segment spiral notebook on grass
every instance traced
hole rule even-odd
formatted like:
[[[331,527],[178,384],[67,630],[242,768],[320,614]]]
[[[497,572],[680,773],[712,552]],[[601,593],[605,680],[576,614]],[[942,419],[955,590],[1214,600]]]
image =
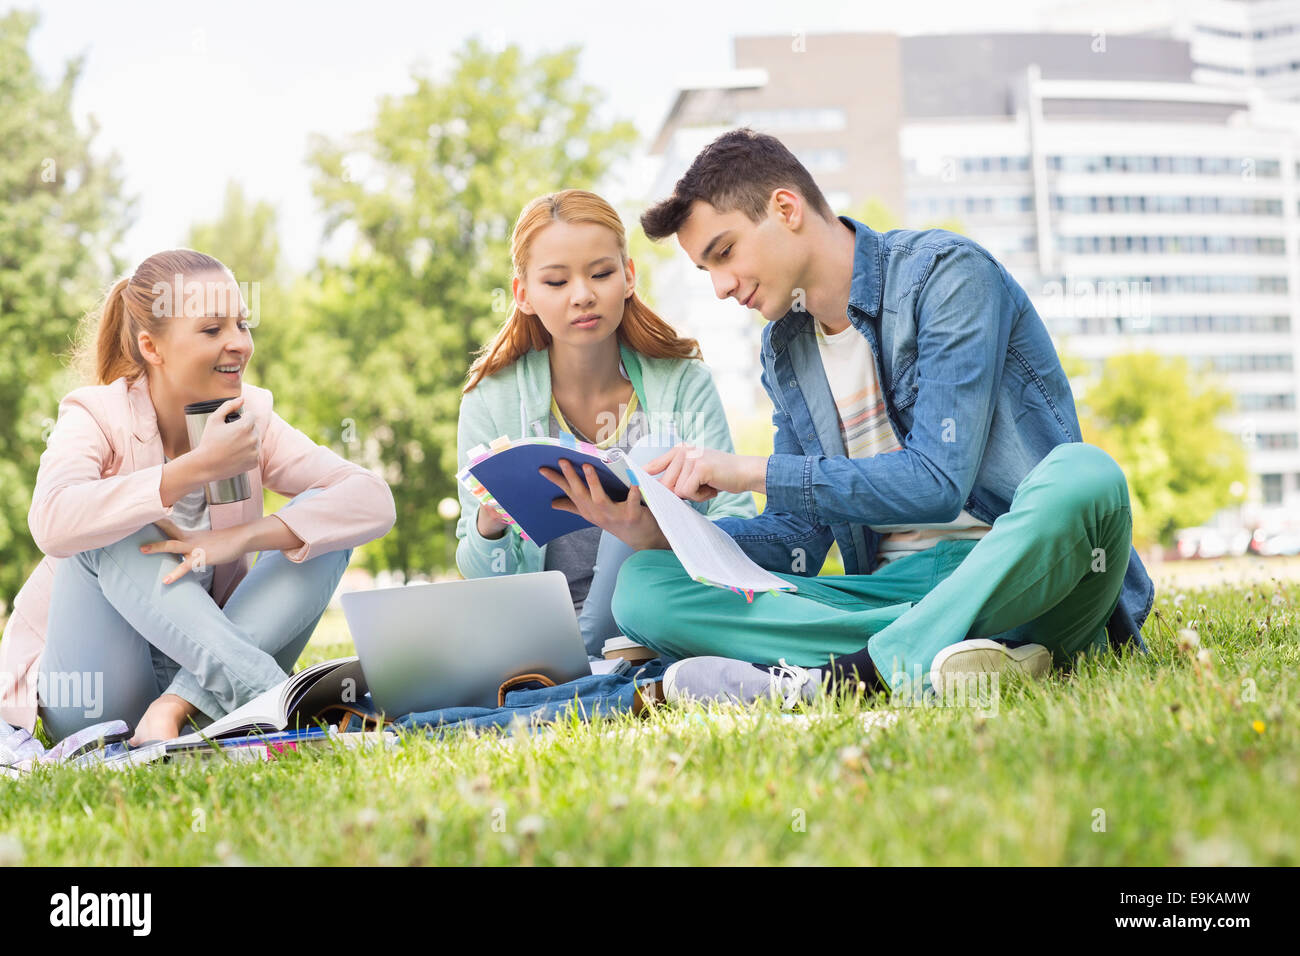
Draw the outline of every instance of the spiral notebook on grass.
[[[559,536],[592,525],[580,516],[551,508],[552,500],[562,496],[559,488],[538,473],[541,466],[558,470],[562,458],[579,467],[591,463],[611,500],[624,501],[632,486],[640,486],[643,503],[650,509],[685,570],[695,581],[736,591],[751,601],[756,591],[796,591],[797,587],[754,563],[732,538],[654,478],[618,448],[602,450],[589,443],[553,438],[532,438],[513,441],[501,437],[488,447],[480,446],[470,451],[469,464],[456,475],[478,501],[495,509],[508,524],[516,526],[522,537],[542,546]]]

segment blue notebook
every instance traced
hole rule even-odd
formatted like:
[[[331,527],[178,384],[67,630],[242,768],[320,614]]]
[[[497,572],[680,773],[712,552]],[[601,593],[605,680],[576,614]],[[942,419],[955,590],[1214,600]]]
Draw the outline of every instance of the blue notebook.
[[[517,525],[524,537],[541,546],[560,536],[593,525],[579,516],[552,508],[552,501],[563,496],[562,490],[538,473],[542,466],[559,471],[559,460],[566,459],[580,470],[583,464],[593,465],[607,494],[615,501],[624,501],[631,487],[637,484],[620,449],[601,450],[589,443],[575,441],[567,437],[563,438],[533,438],[514,441],[499,439],[489,447],[479,446],[469,452],[469,464],[456,476],[480,503],[495,508],[508,523]]]

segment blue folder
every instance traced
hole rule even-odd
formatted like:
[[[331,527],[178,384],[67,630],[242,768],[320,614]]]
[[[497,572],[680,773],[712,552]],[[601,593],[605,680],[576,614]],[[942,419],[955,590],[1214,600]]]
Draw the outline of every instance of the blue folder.
[[[629,490],[628,485],[605,463],[598,458],[573,448],[539,444],[518,444],[499,452],[467,468],[535,544],[543,545],[560,536],[592,525],[580,516],[553,509],[550,504],[556,499],[564,497],[562,489],[539,474],[539,467],[549,467],[558,472],[561,458],[570,461],[581,476],[583,463],[595,466],[602,486],[612,500],[625,501]]]

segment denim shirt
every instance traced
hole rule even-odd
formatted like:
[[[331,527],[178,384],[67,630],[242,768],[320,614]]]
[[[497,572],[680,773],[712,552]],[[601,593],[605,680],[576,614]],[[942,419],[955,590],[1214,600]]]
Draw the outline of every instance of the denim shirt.
[[[775,447],[766,472],[767,508],[754,519],[727,518],[717,521],[757,563],[771,570],[817,575],[833,540],[839,545],[847,574],[868,573],[874,567],[880,536],[868,526],[948,522],[963,509],[988,525],[1008,511],[1015,489],[1055,445],[1082,440],[1073,397],[1051,338],[1024,291],[980,245],[944,230],[876,232],[847,216],[839,219],[855,232],[854,266],[847,319],[870,343],[889,419],[904,449],[860,460],[847,459],[835,405],[818,353],[812,314],[795,308],[763,330],[761,380],[774,405]],[[1139,630],[1153,603],[1154,587],[1135,550],[1131,550],[1118,606],[1107,627],[1114,645],[1130,636],[1144,652]]]

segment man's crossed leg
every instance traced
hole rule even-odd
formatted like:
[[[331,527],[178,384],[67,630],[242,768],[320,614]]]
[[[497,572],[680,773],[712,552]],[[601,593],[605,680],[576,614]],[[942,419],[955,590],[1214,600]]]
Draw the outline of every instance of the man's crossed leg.
[[[798,586],[798,592],[757,594],[750,604],[733,592],[692,582],[670,551],[646,550],[633,555],[621,569],[613,603],[614,618],[627,636],[669,658],[713,656],[782,667],[788,672],[825,666],[832,660],[853,662],[858,672],[871,671],[891,691],[929,687],[931,666],[940,653],[964,641],[988,638],[1041,645],[1059,667],[1081,653],[1107,647],[1105,626],[1118,601],[1131,547],[1131,513],[1126,479],[1114,459],[1093,445],[1074,443],[1056,446],[1021,482],[1007,511],[980,541],[944,540],[931,549],[893,561],[872,574],[817,577],[778,574]],[[753,689],[768,691],[766,671]]]

